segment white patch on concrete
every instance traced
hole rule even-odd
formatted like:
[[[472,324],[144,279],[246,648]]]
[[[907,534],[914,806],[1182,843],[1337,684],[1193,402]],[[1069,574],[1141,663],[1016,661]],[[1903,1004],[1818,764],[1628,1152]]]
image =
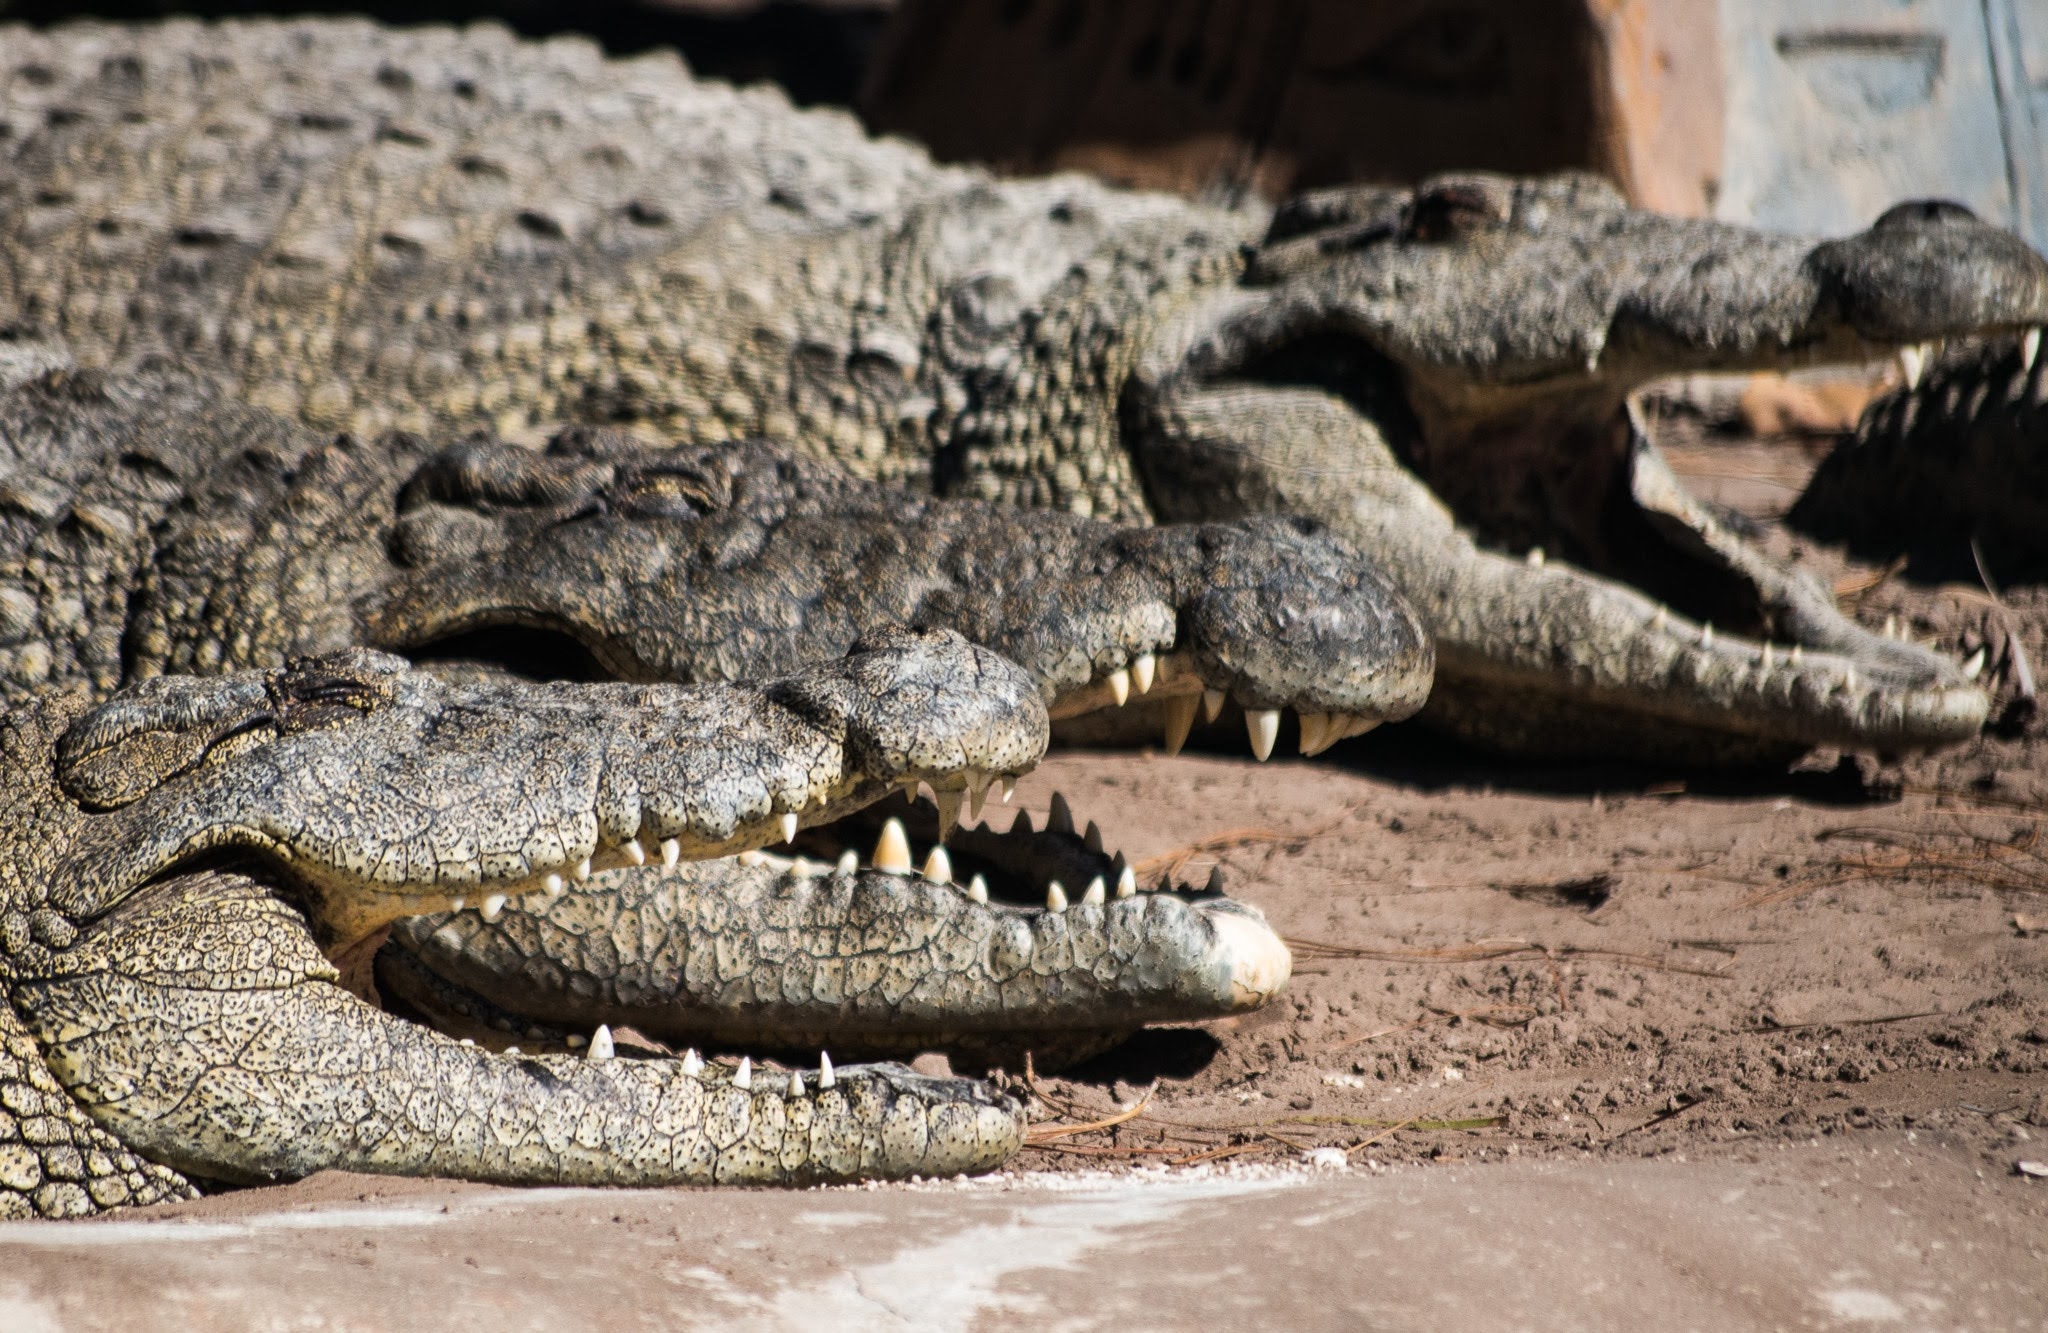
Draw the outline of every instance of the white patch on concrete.
[[[1838,1319],[1866,1322],[1901,1322],[1908,1316],[1905,1308],[1893,1299],[1879,1292],[1862,1288],[1840,1288],[1820,1293],[1820,1298],[1832,1316]]]
[[[462,1198],[431,1198],[380,1206],[342,1207],[261,1214],[237,1221],[203,1222],[169,1218],[76,1222],[25,1221],[0,1223],[0,1252],[13,1245],[55,1249],[250,1238],[276,1232],[376,1230],[433,1226],[463,1215],[588,1196],[616,1197],[616,1191],[562,1188],[495,1191]],[[12,1326],[0,1321],[0,1330],[11,1330]]]
[[[1131,1261],[1128,1250],[1118,1250],[1120,1233],[1168,1221],[1188,1207],[1209,1200],[1262,1193],[1299,1184],[1301,1175],[1269,1179],[1220,1177],[1191,1181],[1124,1181],[1087,1192],[1023,1200],[1010,1219],[915,1242],[889,1259],[840,1273],[817,1283],[777,1290],[756,1322],[763,1327],[796,1327],[856,1330],[963,1329],[984,1314],[1028,1315],[1039,1312],[1037,1299],[998,1291],[1004,1279],[1018,1273],[1047,1269],[1073,1270],[1089,1255],[1106,1254],[1119,1264]]]

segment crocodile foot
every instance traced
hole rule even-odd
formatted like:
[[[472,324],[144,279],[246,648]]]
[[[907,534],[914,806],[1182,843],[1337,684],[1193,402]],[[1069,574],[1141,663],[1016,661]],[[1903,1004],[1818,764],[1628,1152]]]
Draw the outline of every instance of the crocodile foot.
[[[1605,186],[1573,176],[1531,182],[1476,176],[1440,179],[1413,192],[1351,189],[1310,196],[1280,210],[1241,287],[1192,312],[1156,339],[1127,414],[1149,498],[1162,519],[1278,511],[1319,516],[1380,562],[1437,633],[1438,683],[1423,719],[1513,751],[1640,754],[1711,763],[1780,759],[1816,745],[1898,752],[1957,742],[1982,726],[1989,699],[1947,659],[1853,626],[1811,580],[1775,566],[1684,494],[1640,426],[1629,396],[1653,376],[1856,360],[1933,339],[2048,323],[2048,265],[2017,239],[1948,204],[1900,204],[1862,235],[1821,243],[1633,211]]]
[[[1012,665],[945,632],[897,632],[862,643],[846,659],[752,688],[448,682],[366,649],[303,660],[272,672],[152,681],[87,710],[75,696],[49,696],[11,712],[0,725],[11,832],[0,925],[13,1008],[76,1112],[159,1169],[230,1181],[278,1180],[329,1167],[537,1183],[780,1182],[981,1170],[1001,1162],[1022,1140],[1022,1108],[982,1085],[882,1065],[756,1080],[748,1067],[491,1052],[378,1010],[347,991],[338,965],[399,916],[479,900],[495,916],[513,894],[553,895],[604,869],[724,855],[787,839],[912,782],[953,788],[967,771],[1011,777],[1037,762],[1048,726],[1036,683]],[[18,1211],[81,1211],[135,1163],[55,1148],[1,1180]],[[48,1206],[16,1183],[29,1165],[80,1187]],[[10,1140],[50,1143],[28,1120]]]

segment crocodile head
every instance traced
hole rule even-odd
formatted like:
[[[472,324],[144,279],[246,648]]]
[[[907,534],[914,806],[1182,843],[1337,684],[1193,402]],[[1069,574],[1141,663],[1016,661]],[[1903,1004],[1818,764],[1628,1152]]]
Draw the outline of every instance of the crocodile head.
[[[363,935],[406,914],[476,901],[494,918],[511,895],[553,896],[614,866],[626,874],[784,840],[910,782],[954,788],[969,771],[1014,777],[1042,755],[1048,723],[1035,684],[1013,666],[949,633],[900,631],[865,642],[844,659],[754,687],[449,682],[367,649],[301,660],[271,671],[152,681],[81,712],[75,700],[41,699],[5,719],[9,822],[19,854],[0,875],[13,1014],[33,1031],[71,1101],[126,1148],[174,1169],[230,1180],[267,1180],[330,1167],[532,1181],[804,1180],[986,1169],[1018,1146],[1022,1108],[978,1084],[859,1066],[755,1082],[750,1067],[488,1052],[369,1007],[334,983]]]
[[[1479,175],[1440,178],[1413,191],[1354,189],[1313,194],[1279,210],[1239,285],[1166,327],[1140,369],[1125,416],[1150,503],[1166,519],[1276,510],[1318,516],[1382,562],[1438,633],[1439,684],[1424,717],[1509,748],[1548,752],[1619,751],[1713,761],[1783,756],[1818,744],[1895,751],[1955,742],[1980,727],[1989,701],[1951,662],[1852,626],[1810,581],[1774,566],[1683,493],[1644,432],[1630,395],[1656,376],[1861,361],[1894,350],[1916,360],[1926,341],[2048,323],[2048,265],[2016,238],[1944,203],[1900,204],[1858,236],[1820,242],[1631,210],[1608,186],[1577,176],[1522,181]]]

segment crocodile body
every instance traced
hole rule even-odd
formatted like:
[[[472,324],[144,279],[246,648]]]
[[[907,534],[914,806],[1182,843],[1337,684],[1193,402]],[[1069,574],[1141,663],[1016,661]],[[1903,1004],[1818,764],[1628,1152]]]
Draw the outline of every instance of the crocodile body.
[[[1913,384],[1902,385],[1870,405],[1854,431],[1822,463],[1787,518],[1801,529],[1829,540],[1843,541],[1868,559],[1929,555],[1968,571],[1973,542],[1985,576],[2004,582],[2048,574],[2048,400],[2038,359],[2038,346],[2001,340],[1958,349],[1940,358]]]
[[[22,817],[0,839],[29,849],[0,886],[0,971],[76,1112],[138,1160],[221,1180],[269,1179],[330,1165],[534,1181],[803,1180],[990,1166],[1015,1147],[1016,1106],[972,1083],[923,1084],[896,1066],[856,1071],[881,1097],[833,1134],[880,1132],[902,1096],[968,1107],[954,1140],[919,1132],[912,1146],[789,1140],[781,1092],[742,1118],[733,1161],[692,1148],[666,1172],[631,1155],[443,1152],[442,1094],[511,1101],[542,1138],[635,1114],[710,1134],[700,1084],[733,1075],[690,1054],[656,1083],[595,1109],[480,1057],[514,1048],[549,1061],[613,1022],[683,1042],[861,1056],[948,1047],[983,1060],[1027,1050],[1055,1059],[1102,1048],[1147,1022],[1228,1014],[1264,1003],[1287,977],[1287,952],[1256,912],[1220,894],[1145,885],[1057,800],[1051,825],[999,833],[975,821],[986,789],[1036,761],[1050,716],[1082,714],[1133,693],[1169,701],[1184,731],[1204,705],[1300,711],[1337,733],[1419,709],[1429,684],[1430,644],[1412,610],[1356,552],[1305,519],[1127,529],[1067,514],[909,496],[758,443],[655,450],[615,431],[569,430],[542,451],[480,437],[442,448],[412,436],[331,437],[225,395],[205,377],[157,356],[115,373],[80,369],[47,341],[0,338],[0,596],[18,738],[1,787]],[[355,826],[337,815],[308,847],[278,842],[336,792],[384,790],[394,756],[425,764],[397,809],[544,804],[507,780],[602,746],[681,754],[680,791],[738,789],[751,803],[738,818],[687,794],[700,837],[605,816],[551,836],[524,834],[517,865],[444,863],[469,832],[381,830],[382,802]],[[281,1118],[245,1122],[177,1092],[202,1067],[239,1068],[224,1005],[282,1043],[263,1057],[260,1099]],[[54,1213],[152,1196],[43,1163],[3,1206]],[[434,1102],[434,1123],[390,1124],[373,1152],[326,1122],[342,1097],[357,1106]],[[334,726],[310,780],[261,741],[282,713]],[[748,737],[748,716],[772,705],[836,737],[833,754]],[[393,1052],[334,1086],[312,1055],[327,1041]],[[137,843],[140,866],[110,886],[85,844]],[[663,712],[706,707],[704,689],[728,724],[675,734]],[[857,742],[842,717],[868,698],[888,719]],[[396,697],[409,729],[364,736],[369,717]],[[855,766],[874,777],[807,795],[821,772]],[[250,960],[289,955],[302,970],[249,980]],[[857,664],[910,658],[886,683]],[[431,673],[356,645],[404,649]]]
[[[1905,750],[1958,740],[1980,725],[1989,700],[1948,662],[1849,625],[1818,588],[1769,564],[1683,495],[1629,413],[1629,392],[1660,373],[1800,364],[2048,319],[2048,266],[2011,236],[1942,208],[1900,207],[1862,235],[1822,243],[1642,214],[1586,180],[1445,179],[1415,192],[1356,190],[1303,198],[1272,216],[1107,189],[1074,177],[1004,183],[862,135],[844,115],[794,112],[776,92],[697,82],[671,57],[608,61],[586,43],[316,22],[9,31],[0,317],[61,333],[88,363],[167,346],[225,376],[248,401],[325,428],[538,431],[566,421],[608,422],[674,445],[761,434],[910,488],[1145,522],[1287,511],[1322,517],[1382,562],[1438,632],[1438,686],[1426,717],[1471,736],[1530,751],[1635,751],[1699,763],[1789,754],[1816,743]]]

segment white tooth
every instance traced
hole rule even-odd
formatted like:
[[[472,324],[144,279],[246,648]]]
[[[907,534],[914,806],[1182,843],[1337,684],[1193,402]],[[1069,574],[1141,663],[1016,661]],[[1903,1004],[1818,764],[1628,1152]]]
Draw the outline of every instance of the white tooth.
[[[572,867],[571,874],[578,882],[584,882],[588,880],[592,872],[590,857],[584,856]]]
[[[935,884],[950,884],[952,879],[952,870],[949,857],[943,846],[935,845],[932,850],[923,868],[923,878],[928,882]]]
[[[781,841],[786,844],[793,840],[798,830],[798,816],[793,812],[785,812],[780,818]]]
[[[817,873],[816,867],[806,857],[798,856],[791,860],[789,873],[794,876],[808,877]]]
[[[1201,699],[1194,695],[1182,695],[1168,699],[1165,704],[1164,752],[1170,756],[1177,755],[1182,751],[1192,726]]]
[[[1668,608],[1660,604],[1653,614],[1650,624],[1653,631],[1661,631],[1666,628],[1669,616]]]
[[[965,771],[966,785],[965,792],[970,819],[980,820],[989,780],[986,774],[970,769]]]
[[[760,865],[767,859],[765,854],[758,849],[749,849],[739,853],[736,859],[742,866],[751,867]]]
[[[1896,353],[1896,361],[1902,379],[1909,390],[1916,388],[1921,378],[1927,358],[1923,345],[1908,345],[1899,348]]]
[[[1131,681],[1136,692],[1141,694],[1148,693],[1153,687],[1157,674],[1157,661],[1151,652],[1140,654],[1131,661],[1130,668]]]
[[[489,894],[482,900],[481,913],[486,922],[494,922],[500,918],[507,901],[507,895],[501,894]]]
[[[983,876],[976,874],[967,889],[967,897],[972,901],[978,904],[986,904],[989,900],[987,885]]]
[[[1121,898],[1135,897],[1137,891],[1136,880],[1134,870],[1126,864],[1119,873],[1116,885],[1116,897]]]
[[[964,794],[960,792],[935,792],[934,800],[938,813],[938,836],[941,843],[950,836],[957,825]]]
[[[1765,641],[1760,651],[1760,667],[1763,673],[1768,673],[1773,667],[1773,646],[1769,641]]]
[[[1221,894],[1224,889],[1224,874],[1220,865],[1213,866],[1206,885],[1206,892]]]
[[[1279,709],[1246,709],[1245,715],[1251,748],[1256,758],[1262,762],[1270,758],[1276,742],[1280,718]]]
[[[1127,669],[1119,668],[1109,673],[1104,680],[1116,704],[1121,707],[1128,701],[1131,685],[1131,677]]]
[[[1701,633],[1700,644],[1703,648],[1709,648],[1713,646],[1714,640],[1714,629],[1711,622],[1704,622]]]
[[[509,1045],[504,1048],[502,1053],[506,1055],[518,1055],[522,1054],[521,1048],[517,1045]]]
[[[853,849],[849,848],[842,852],[835,865],[835,873],[843,875],[852,875],[857,873],[859,866],[858,854]]]
[[[836,1084],[836,1079],[834,1069],[828,1054],[821,1050],[818,1086],[820,1090],[832,1089]]]
[[[733,1088],[750,1091],[752,1083],[752,1074],[750,1057],[743,1056],[742,1060],[731,1080]]]
[[[2037,326],[2024,331],[2020,338],[2020,346],[2023,368],[2026,372],[2031,373],[2038,359],[2042,338],[2042,330]]]
[[[1101,905],[1105,903],[1107,894],[1105,879],[1101,876],[1096,876],[1090,882],[1083,894],[1082,901],[1083,905]]]
[[[803,1097],[804,1087],[800,1071],[792,1071],[788,1095],[793,1098]]]
[[[1537,546],[1529,549],[1525,557],[1526,564],[1532,568],[1540,568],[1544,566],[1546,559],[1545,553],[1542,547]]]
[[[463,911],[466,907],[467,903],[466,897],[455,897],[450,900],[449,910],[455,912]]]
[[[1963,663],[1961,669],[1966,678],[1973,681],[1979,678],[1987,662],[1987,647],[1981,647]]]
[[[1048,883],[1046,902],[1046,909],[1052,912],[1064,912],[1068,906],[1068,900],[1062,885],[1056,879]]]
[[[1384,718],[1361,715],[1356,715],[1351,718],[1345,734],[1350,738],[1368,733],[1383,724]]]
[[[1009,831],[1011,835],[1031,835],[1034,831],[1029,812],[1020,810],[1016,815]]]
[[[600,1024],[592,1034],[585,1057],[594,1060],[612,1059],[615,1055],[615,1045],[612,1033],[608,1026]]]
[[[1051,799],[1047,818],[1046,831],[1071,835],[1075,830],[1071,809],[1066,799],[1062,793],[1055,791]]]
[[[1803,664],[1803,645],[1796,643],[1791,648],[1788,657],[1789,662],[1792,667],[1797,668]]]
[[[1202,703],[1205,721],[1214,722],[1220,714],[1227,697],[1223,690],[1205,687],[1202,697]]]
[[[636,836],[621,844],[621,849],[629,863],[636,866],[644,866],[648,859],[646,852]]]
[[[1844,666],[1844,688],[1853,691],[1857,686],[1857,676],[1853,666]]]
[[[550,873],[543,879],[543,886],[547,895],[552,898],[561,896],[566,890],[566,883],[561,875],[557,873]]]
[[[997,780],[999,785],[1002,803],[1008,804],[1011,800],[1015,790],[1015,779],[1008,777],[1002,777]]]
[[[701,1058],[695,1048],[686,1050],[681,1059],[680,1068],[682,1073],[686,1076],[695,1076],[701,1073],[704,1067]]]
[[[1330,740],[1330,715],[1326,713],[1305,711],[1299,713],[1299,752],[1306,756],[1318,753]]]
[[[891,818],[885,823],[873,856],[873,863],[877,869],[893,874],[908,874],[912,869],[912,861],[904,828],[898,819]]]
[[[1098,853],[1102,853],[1104,849],[1102,834],[1096,822],[1091,819],[1086,827],[1083,837],[1084,845],[1088,850]]]
[[[679,839],[662,839],[660,846],[662,861],[664,868],[671,869],[678,865],[681,858]]]
[[[1882,636],[1887,639],[1898,639],[1898,621],[1895,614],[1887,616],[1882,629]]]

